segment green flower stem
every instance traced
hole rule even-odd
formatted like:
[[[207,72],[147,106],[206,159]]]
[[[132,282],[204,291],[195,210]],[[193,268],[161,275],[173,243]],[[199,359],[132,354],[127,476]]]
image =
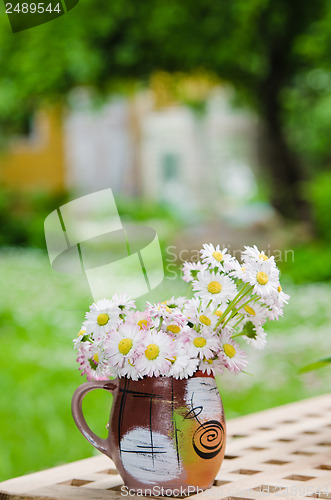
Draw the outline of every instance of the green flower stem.
[[[231,336],[231,338],[233,338],[244,335],[244,334],[245,333],[241,332],[239,333],[238,333],[234,335]]]
[[[241,318],[239,320],[234,326],[233,328],[235,329],[240,323],[242,320],[243,322],[244,316],[245,315],[241,314]]]
[[[232,305],[232,309],[231,307],[232,311],[233,309],[243,298],[249,294],[254,287],[252,284],[241,296],[236,299]],[[251,296],[249,300],[248,303],[251,299]]]
[[[258,301],[258,296],[255,294],[249,298],[245,303],[241,305],[241,308],[246,307],[244,306],[250,303],[250,302],[255,303],[257,299]],[[235,313],[232,313],[228,319],[224,324],[223,326],[227,326],[225,325],[234,317],[236,312],[238,312],[236,309]],[[234,326],[234,328],[236,328],[240,322],[244,319],[244,315],[243,314],[241,318]],[[243,297],[244,296],[240,297],[243,298]]]
[[[223,327],[225,327],[230,320],[238,313],[238,309],[234,307],[231,312],[231,313],[228,318],[223,324]]]
[[[220,318],[217,322],[215,328],[217,328],[225,318],[230,311],[235,307],[235,305],[253,289],[253,285],[248,284],[247,282],[239,291],[235,298],[231,301],[226,309]]]
[[[220,317],[215,326],[215,329],[219,326],[221,322],[225,319],[227,315],[231,310],[235,304],[237,299],[240,295],[244,287],[242,287],[242,288],[231,302],[230,302],[225,310]]]
[[[244,304],[242,304],[241,308],[245,307],[245,306],[251,302],[255,303],[258,298],[259,297],[255,294],[256,295],[252,295]]]
[[[225,327],[230,320],[238,314],[241,316],[240,320],[239,320],[233,328],[234,328],[244,319],[244,315],[241,313],[239,313],[237,309],[234,309],[227,320],[224,322],[223,327]]]

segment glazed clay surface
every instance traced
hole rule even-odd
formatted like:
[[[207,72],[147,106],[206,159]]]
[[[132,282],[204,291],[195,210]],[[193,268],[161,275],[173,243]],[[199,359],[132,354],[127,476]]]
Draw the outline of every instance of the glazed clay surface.
[[[88,382],[79,387],[74,394],[72,406],[73,414],[76,424],[85,437],[98,449],[110,457],[114,462],[126,486],[131,489],[146,489],[155,486],[173,489],[190,486],[205,489],[211,486],[222,463],[224,456],[226,434],[224,413],[222,403],[214,377],[197,372],[191,378],[178,380],[171,377],[146,377],[137,381],[125,378],[109,381]],[[103,388],[112,392],[114,396],[109,425],[109,436],[104,440],[97,437],[87,426],[81,410],[82,400],[86,393],[97,388]]]

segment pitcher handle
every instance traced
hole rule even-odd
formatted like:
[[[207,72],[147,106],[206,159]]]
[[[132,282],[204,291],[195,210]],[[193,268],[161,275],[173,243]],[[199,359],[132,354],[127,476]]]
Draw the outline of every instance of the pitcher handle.
[[[82,403],[86,394],[96,389],[104,389],[113,393],[118,388],[117,381],[102,380],[104,381],[92,381],[84,383],[77,388],[72,397],[72,406],[71,404],[73,418],[78,428],[85,438],[97,449],[101,452],[107,455],[110,455],[110,450],[107,444],[107,439],[103,439],[99,437],[91,430],[86,421],[82,409]]]

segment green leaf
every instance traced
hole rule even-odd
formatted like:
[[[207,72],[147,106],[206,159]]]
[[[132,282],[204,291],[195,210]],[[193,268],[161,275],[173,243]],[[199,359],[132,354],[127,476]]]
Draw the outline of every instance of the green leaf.
[[[256,328],[254,324],[250,321],[249,321],[244,324],[241,334],[245,335],[249,338],[254,339],[257,337]]]
[[[96,369],[98,365],[91,357],[89,360],[88,359],[91,369],[96,370]]]
[[[331,364],[331,357],[329,357],[323,359],[307,365],[303,367],[299,370],[299,373],[304,373],[318,369],[326,366],[329,364]]]

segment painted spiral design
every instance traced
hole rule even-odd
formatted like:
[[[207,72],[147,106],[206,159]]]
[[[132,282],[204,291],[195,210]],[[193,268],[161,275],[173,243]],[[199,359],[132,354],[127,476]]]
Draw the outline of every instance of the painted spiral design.
[[[201,458],[206,459],[211,459],[215,457],[221,450],[223,446],[224,442],[225,433],[223,425],[219,422],[215,420],[211,420],[201,424],[195,432],[193,436],[193,447],[195,451]]]

